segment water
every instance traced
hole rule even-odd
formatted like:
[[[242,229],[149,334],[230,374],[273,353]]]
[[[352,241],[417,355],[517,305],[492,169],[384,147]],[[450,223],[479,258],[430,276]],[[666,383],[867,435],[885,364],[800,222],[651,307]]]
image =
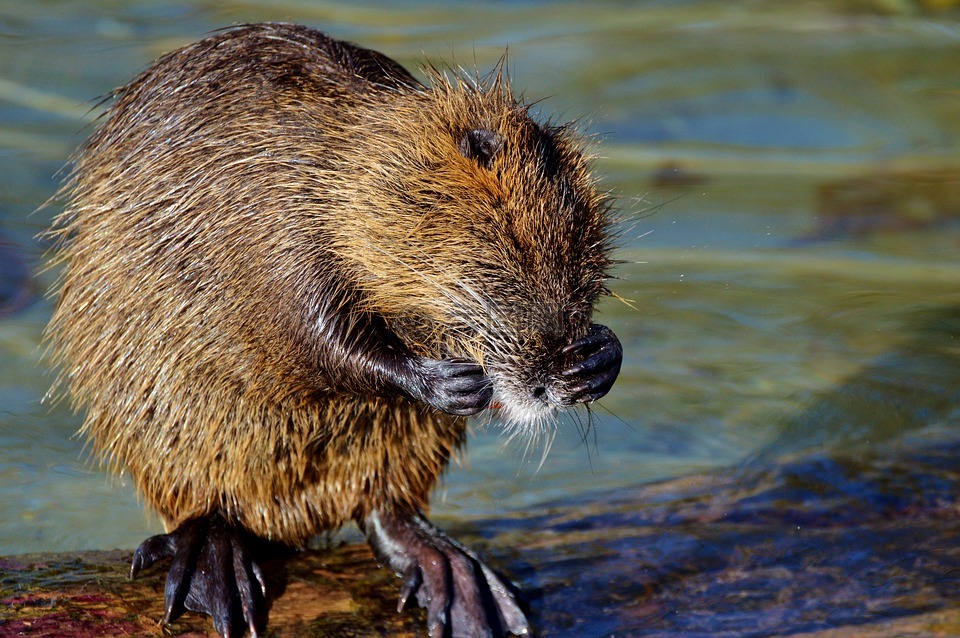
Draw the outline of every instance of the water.
[[[547,459],[506,445],[495,424],[478,423],[466,462],[452,468],[433,501],[437,519],[478,519],[544,503],[722,468],[744,467],[788,454],[871,448],[932,428],[957,438],[960,418],[957,314],[960,308],[960,93],[960,15],[907,2],[789,3],[650,2],[632,8],[619,3],[422,3],[228,2],[224,3],[106,2],[41,3],[7,0],[0,16],[0,553],[132,547],[160,527],[140,508],[130,487],[84,462],[83,442],[71,436],[80,422],[65,406],[40,405],[51,376],[39,365],[38,343],[52,303],[41,296],[53,277],[40,268],[43,246],[34,239],[57,210],[56,205],[32,212],[55,192],[59,167],[90,130],[98,97],[129,79],[159,54],[233,22],[283,19],[304,22],[387,53],[412,69],[425,58],[490,69],[508,47],[512,80],[531,99],[547,96],[540,111],[572,120],[602,140],[597,168],[619,198],[624,217],[617,298],[604,301],[599,318],[615,329],[626,349],[625,367],[615,390],[597,407],[585,438],[570,420],[564,423]]]

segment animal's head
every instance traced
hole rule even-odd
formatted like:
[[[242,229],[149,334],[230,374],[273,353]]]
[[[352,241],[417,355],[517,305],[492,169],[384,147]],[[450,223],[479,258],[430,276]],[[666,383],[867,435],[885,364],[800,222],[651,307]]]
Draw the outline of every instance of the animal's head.
[[[594,304],[604,292],[610,266],[610,200],[596,188],[582,138],[568,127],[535,122],[526,106],[515,100],[505,79],[499,74],[484,84],[435,74],[432,87],[404,98],[384,118],[383,130],[366,131],[362,192],[372,197],[358,227],[344,228],[343,250],[350,253],[370,310],[383,314],[413,349],[433,357],[468,356],[481,362],[494,384],[494,400],[510,423],[543,424],[556,409],[578,401],[570,392],[573,383],[560,374],[572,364],[565,347],[589,335]]]

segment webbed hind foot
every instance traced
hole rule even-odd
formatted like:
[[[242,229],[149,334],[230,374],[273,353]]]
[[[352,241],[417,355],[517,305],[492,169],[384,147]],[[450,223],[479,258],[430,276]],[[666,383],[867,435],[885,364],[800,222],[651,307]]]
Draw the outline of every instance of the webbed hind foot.
[[[187,520],[170,533],[149,537],[134,552],[130,575],[134,579],[139,572],[161,559],[173,558],[166,580],[164,623],[174,622],[186,609],[210,615],[216,630],[223,638],[242,636],[248,629],[254,638],[264,630],[267,613],[265,581],[259,567],[252,557],[245,539],[250,537],[244,529],[230,524],[217,514]]]
[[[511,583],[486,565],[471,551],[442,532],[421,515],[404,515],[374,511],[361,524],[379,560],[395,571],[403,580],[398,610],[402,611],[414,596],[420,606],[427,609],[429,634],[431,638],[487,637],[492,638],[513,635],[532,636],[530,624],[520,605],[519,593]]]

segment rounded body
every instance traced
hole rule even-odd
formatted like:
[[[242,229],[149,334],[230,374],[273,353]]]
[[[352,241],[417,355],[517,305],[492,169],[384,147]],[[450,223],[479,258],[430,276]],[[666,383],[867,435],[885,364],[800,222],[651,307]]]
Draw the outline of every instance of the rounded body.
[[[58,306],[48,332],[63,388],[86,413],[84,431],[102,457],[133,477],[142,496],[171,525],[218,510],[259,536],[293,544],[377,509],[419,511],[448,460],[464,440],[466,415],[494,401],[516,429],[541,429],[556,410],[604,393],[567,379],[570,343],[592,338],[590,316],[608,271],[609,215],[605,198],[596,191],[578,140],[566,128],[536,123],[499,74],[484,82],[432,72],[428,87],[386,57],[293,25],[251,25],[226,31],[166,56],[117,93],[105,121],[78,154],[64,193],[68,204],[55,229],[64,266]]]

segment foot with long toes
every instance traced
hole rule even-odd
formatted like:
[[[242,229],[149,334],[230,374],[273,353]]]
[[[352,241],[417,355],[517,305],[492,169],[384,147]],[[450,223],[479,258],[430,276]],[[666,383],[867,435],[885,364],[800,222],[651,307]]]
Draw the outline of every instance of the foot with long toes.
[[[403,579],[398,610],[402,611],[413,599],[427,610],[428,631],[431,638],[526,636],[533,634],[527,618],[521,607],[518,593],[513,585],[482,562],[473,552],[444,534],[420,514],[404,514],[375,511],[360,523],[379,560],[392,569]]]
[[[217,632],[224,638],[240,637],[247,631],[255,637],[262,632],[266,622],[267,610],[265,581],[259,567],[253,560],[246,541],[250,537],[246,531],[225,521],[221,515],[215,514],[187,520],[172,532],[147,538],[135,551],[131,567],[131,578],[135,578],[140,571],[149,567],[159,560],[171,558],[172,563],[166,579],[165,592],[165,623],[171,623],[188,609],[210,615]]]
[[[586,336],[564,347],[561,352],[565,360],[565,367],[560,373],[565,389],[565,399],[570,405],[595,401],[605,395],[613,385],[620,371],[622,360],[622,346],[614,333],[607,327],[594,323]]]

